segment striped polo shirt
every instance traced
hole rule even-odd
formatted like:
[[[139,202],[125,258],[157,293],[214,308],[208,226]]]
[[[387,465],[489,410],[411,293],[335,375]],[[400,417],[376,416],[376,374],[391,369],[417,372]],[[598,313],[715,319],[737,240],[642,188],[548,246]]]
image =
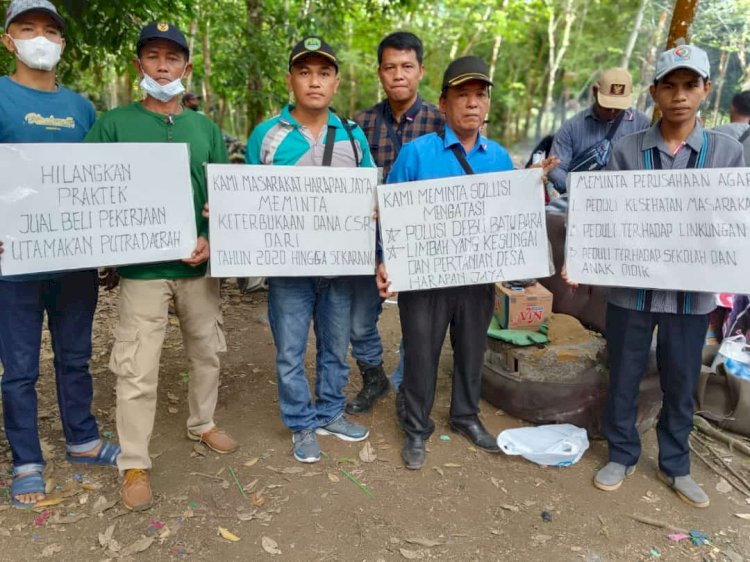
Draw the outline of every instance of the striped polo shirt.
[[[249,164],[312,166],[322,166],[328,128],[333,127],[335,132],[331,166],[336,167],[374,167],[367,141],[360,127],[352,121],[347,120],[354,139],[354,148],[340,117],[329,109],[328,127],[324,127],[315,139],[310,130],[296,121],[291,113],[294,105],[287,105],[279,115],[258,125],[252,132],[248,140],[245,162]]]
[[[648,129],[626,136],[616,143],[606,171],[656,169],[652,156],[652,150],[655,146],[659,151],[662,169],[686,169],[692,153],[697,154],[695,168],[724,168],[745,166],[742,145],[734,139],[724,134],[704,129],[698,122],[686,140],[684,146],[674,155],[665,142],[660,132],[660,121]],[[715,308],[713,293],[671,291],[665,290],[637,289],[614,287],[609,289],[609,303],[623,308],[660,313],[707,314]]]

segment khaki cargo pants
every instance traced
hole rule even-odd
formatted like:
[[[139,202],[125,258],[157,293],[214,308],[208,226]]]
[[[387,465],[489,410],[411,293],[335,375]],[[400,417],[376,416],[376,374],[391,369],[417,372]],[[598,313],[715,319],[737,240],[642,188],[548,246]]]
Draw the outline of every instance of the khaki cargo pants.
[[[120,279],[119,321],[115,331],[115,340],[108,367],[117,375],[117,431],[122,451],[118,458],[118,469],[122,471],[133,468],[151,469],[151,461],[148,448],[155,420],[160,357],[168,323],[169,305],[173,300],[181,330],[184,348],[191,365],[191,371],[188,388],[189,406],[188,430],[199,435],[215,426],[213,418],[218,396],[220,365],[218,353],[226,350],[220,308],[219,279],[201,278],[146,280]]]

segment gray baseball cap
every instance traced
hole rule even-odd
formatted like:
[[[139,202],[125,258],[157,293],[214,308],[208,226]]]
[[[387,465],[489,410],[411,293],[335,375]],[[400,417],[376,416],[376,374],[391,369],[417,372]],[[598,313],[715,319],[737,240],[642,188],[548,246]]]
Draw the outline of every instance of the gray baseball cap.
[[[657,59],[656,65],[655,80],[659,80],[671,72],[678,69],[686,69],[694,72],[704,79],[710,78],[710,65],[707,54],[704,50],[693,45],[682,45],[660,53]]]
[[[47,13],[60,27],[61,29],[65,29],[65,22],[58,12],[55,6],[49,0],[13,0],[6,11],[5,28],[6,33],[12,21],[22,14],[31,11],[39,11]]]

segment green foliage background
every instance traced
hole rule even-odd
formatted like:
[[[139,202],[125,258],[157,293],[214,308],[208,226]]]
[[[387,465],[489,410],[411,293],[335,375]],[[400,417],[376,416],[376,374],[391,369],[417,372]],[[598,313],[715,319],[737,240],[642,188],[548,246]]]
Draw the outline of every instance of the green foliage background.
[[[383,36],[399,28],[417,33],[424,41],[426,76],[420,92],[427,100],[436,101],[443,70],[452,57],[472,53],[493,63],[495,80],[489,129],[490,135],[509,145],[526,144],[560,125],[561,120],[589,103],[590,87],[601,69],[621,64],[631,33],[636,40],[628,63],[643,108],[647,107],[653,53],[664,48],[673,2],[669,0],[438,0],[419,2],[410,0],[64,0],[56,3],[68,21],[67,46],[60,68],[60,82],[90,97],[100,111],[140,97],[131,63],[140,26],[161,19],[180,26],[193,43],[194,72],[189,88],[209,95],[206,111],[231,133],[244,138],[253,125],[277,112],[288,97],[283,79],[290,47],[307,33],[320,34],[336,47],[341,61],[341,86],[334,105],[343,115],[376,102],[382,94],[377,79],[376,46]],[[727,62],[716,116],[713,112],[716,99],[710,99],[704,114],[710,123],[722,120],[733,92],[750,86],[750,68],[744,51],[750,32],[750,0],[701,0],[693,29],[693,41],[709,49],[715,74],[723,55]],[[550,72],[550,52],[559,54],[568,23],[568,44],[554,73]],[[0,73],[12,72],[13,62],[7,52],[0,55]],[[549,81],[553,80],[549,107],[545,103]],[[635,30],[638,12],[642,9],[643,21]],[[0,0],[3,14],[9,1]]]

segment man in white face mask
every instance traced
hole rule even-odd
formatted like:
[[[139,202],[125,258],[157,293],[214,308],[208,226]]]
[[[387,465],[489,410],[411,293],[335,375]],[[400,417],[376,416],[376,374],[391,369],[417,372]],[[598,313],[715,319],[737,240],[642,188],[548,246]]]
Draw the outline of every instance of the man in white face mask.
[[[184,88],[182,81],[191,73],[188,44],[183,34],[175,27],[166,23],[153,23],[141,30],[134,63],[141,79],[140,85],[145,95],[143,100],[109,111],[98,121],[86,139],[91,142],[176,142],[189,144],[192,186],[198,237],[192,257],[181,261],[119,267],[120,281],[119,319],[109,366],[117,376],[117,428],[122,451],[117,464],[123,476],[122,501],[129,510],[143,510],[151,506],[149,441],[155,421],[159,360],[168,320],[169,304],[173,303],[179,320],[186,354],[190,362],[188,437],[204,443],[217,453],[231,453],[239,445],[230,435],[216,426],[213,419],[219,388],[219,352],[226,350],[220,309],[219,280],[206,277],[207,261],[209,256],[208,225],[201,212],[208,198],[204,168],[205,163],[228,163],[228,157],[219,128],[205,115],[185,109],[179,104]]]
[[[91,333],[98,292],[96,270],[0,276],[0,357],[5,369],[2,385],[4,424],[13,457],[12,504],[29,508],[45,496],[44,465],[37,424],[37,398],[35,383],[39,375],[39,359],[43,317],[46,313],[53,343],[58,400],[69,462],[105,465],[114,465],[119,450],[117,446],[100,439],[97,421],[91,412],[92,394],[92,378],[88,366],[91,354]],[[5,48],[15,55],[15,73],[0,78],[0,143],[58,143],[81,142],[97,116],[92,104],[81,96],[57,84],[55,69],[65,45],[63,37],[64,21],[48,0],[13,0],[8,8],[2,41]]]

